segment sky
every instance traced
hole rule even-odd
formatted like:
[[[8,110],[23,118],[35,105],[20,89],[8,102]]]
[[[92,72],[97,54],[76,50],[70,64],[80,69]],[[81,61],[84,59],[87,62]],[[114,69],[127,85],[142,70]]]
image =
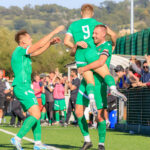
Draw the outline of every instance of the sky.
[[[17,6],[22,8],[26,5],[31,4],[31,6],[39,5],[48,4],[57,4],[71,9],[74,8],[80,8],[82,4],[88,3],[92,4],[96,4],[94,5],[99,6],[99,3],[105,1],[103,0],[0,0],[0,6],[3,6],[7,8],[11,6]],[[114,0],[112,1],[119,2],[124,0]]]

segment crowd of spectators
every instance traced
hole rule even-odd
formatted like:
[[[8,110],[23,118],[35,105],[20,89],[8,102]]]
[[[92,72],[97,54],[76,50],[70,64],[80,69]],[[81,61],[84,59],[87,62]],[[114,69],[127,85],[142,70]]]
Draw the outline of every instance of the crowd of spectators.
[[[77,76],[77,70],[72,68],[71,72],[70,81],[68,79],[68,75],[59,73],[58,69],[56,69],[56,71],[44,74],[35,74],[33,77],[32,88],[34,92],[37,99],[38,103],[41,113],[41,125],[45,126],[46,125],[55,125],[64,124],[68,125],[71,114],[73,112],[75,122],[77,122],[77,118],[76,118],[74,110],[75,108],[76,98],[78,90],[80,84],[80,80]],[[11,113],[10,126],[20,127],[23,122],[25,119],[30,114],[23,112],[20,102],[17,99],[13,93],[13,90],[7,81],[3,77],[3,73],[1,70],[0,75],[0,124],[5,122],[1,120],[3,119],[5,115],[4,111],[7,110],[9,105],[11,108]],[[70,91],[71,96],[69,100],[67,101],[68,105],[68,108],[66,108],[66,107],[65,95],[69,93],[67,92]],[[66,113],[66,109],[68,110]],[[17,117],[17,121],[16,123],[16,119]]]
[[[41,76],[37,74],[34,76],[34,80],[32,84],[33,85],[33,89],[37,98],[38,102],[41,112],[41,125],[45,126],[46,125],[59,125],[60,123],[64,125],[68,125],[71,113],[72,111],[75,118],[74,120],[77,121],[74,111],[78,89],[80,84],[80,80],[77,76],[77,70],[75,69],[71,70],[70,82],[69,80],[68,82],[68,77],[64,74],[63,76],[56,68],[56,70],[55,72],[51,72],[48,74],[43,75]],[[68,110],[66,113],[66,107],[65,94],[69,92],[67,91],[70,90],[71,96],[68,103]]]
[[[143,62],[139,60],[137,60],[135,56],[132,56],[130,59],[129,67],[125,68],[124,69],[121,65],[117,65],[114,69],[114,70],[116,73],[115,81],[116,81],[118,88],[127,88],[144,87],[149,87],[150,85],[150,56],[145,56],[145,60]]]
[[[77,70],[72,68],[71,72],[70,81],[68,81],[68,76],[64,74],[65,75],[60,74],[57,68],[56,71],[45,74],[35,74],[33,78],[32,87],[36,96],[40,108],[41,114],[41,125],[57,125],[61,123],[66,126],[70,123],[69,122],[71,114],[72,112],[74,117],[74,122],[77,123],[77,119],[75,113],[75,106],[78,89],[80,85],[80,80],[77,75]],[[114,68],[115,74],[116,72],[115,80],[118,88],[125,88],[146,87],[150,87],[150,58],[149,56],[145,56],[145,60],[141,61],[137,60],[135,56],[132,56],[130,59],[129,67],[125,68],[124,69],[122,65],[118,65]],[[9,102],[12,101],[11,106],[11,116],[10,125],[15,125],[20,126],[22,120],[23,122],[28,115],[29,114],[24,113],[22,110],[20,103],[13,94],[13,93],[8,83],[9,82],[4,81],[2,76],[2,72],[0,72],[0,85],[1,83],[0,93],[4,93],[0,95],[1,102],[0,107],[0,123],[2,123],[2,119],[4,115],[5,115],[4,110],[6,110]],[[70,97],[68,101],[67,100],[68,106],[67,104],[68,108],[66,108],[66,104],[65,95],[69,93],[67,92],[70,91]],[[15,119],[18,118],[18,120],[17,125]],[[8,99],[6,100],[3,99]]]

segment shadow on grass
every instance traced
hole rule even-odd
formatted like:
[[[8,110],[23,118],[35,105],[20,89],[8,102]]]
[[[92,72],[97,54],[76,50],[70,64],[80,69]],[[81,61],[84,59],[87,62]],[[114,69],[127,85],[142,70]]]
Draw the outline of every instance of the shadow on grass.
[[[3,150],[3,149],[10,150],[16,150],[15,146],[14,146],[11,144],[0,144],[0,149]],[[30,150],[34,148],[28,148],[30,147],[23,146],[23,149],[27,149]],[[29,145],[29,144],[28,143],[28,145]],[[32,145],[33,145],[33,144],[32,143]]]
[[[81,148],[77,146],[67,145],[63,144],[65,145],[59,144],[46,144],[52,146],[53,146],[57,148],[58,148],[62,149],[60,148],[69,149],[77,149]]]

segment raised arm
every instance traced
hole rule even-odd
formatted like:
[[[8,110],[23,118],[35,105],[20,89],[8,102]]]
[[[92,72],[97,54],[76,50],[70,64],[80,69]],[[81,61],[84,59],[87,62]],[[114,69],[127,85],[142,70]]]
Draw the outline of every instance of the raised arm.
[[[64,40],[64,45],[70,48],[71,50],[70,55],[73,56],[75,55],[77,46],[72,42],[73,38],[72,40],[72,35],[71,35],[67,33],[66,34]]]
[[[31,54],[37,51],[42,48],[50,41],[52,37],[61,31],[64,30],[64,25],[63,27],[62,25],[58,27],[47,35],[41,39],[36,43],[29,47],[28,52],[26,53]]]
[[[44,47],[41,48],[37,51],[31,54],[31,56],[36,56],[41,54],[45,51],[52,45],[57,44],[55,43],[60,43],[61,41],[59,37],[56,37],[54,38],[45,44]]]
[[[106,25],[107,29],[107,34],[110,35],[113,45],[112,43],[112,53],[114,51],[116,44],[117,37],[116,33],[107,26]]]

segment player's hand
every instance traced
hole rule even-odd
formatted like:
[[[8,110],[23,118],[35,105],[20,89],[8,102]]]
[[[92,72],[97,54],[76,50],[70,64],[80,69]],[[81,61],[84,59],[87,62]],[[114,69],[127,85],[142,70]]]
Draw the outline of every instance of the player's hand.
[[[112,54],[114,52],[116,45],[115,45],[113,46],[112,47]]]
[[[84,72],[84,71],[83,67],[79,67],[81,68],[78,68],[78,72],[79,74],[83,74]]]
[[[57,27],[54,31],[55,35],[56,34],[64,30],[65,28],[65,26],[63,25],[61,25]]]
[[[86,42],[82,41],[78,42],[77,41],[76,45],[79,46],[83,48],[87,48],[88,46]]]
[[[53,45],[61,42],[61,39],[58,37],[56,37],[50,40],[50,44]]]
[[[146,53],[145,58],[146,60],[149,66],[150,66],[150,55],[147,55]]]

